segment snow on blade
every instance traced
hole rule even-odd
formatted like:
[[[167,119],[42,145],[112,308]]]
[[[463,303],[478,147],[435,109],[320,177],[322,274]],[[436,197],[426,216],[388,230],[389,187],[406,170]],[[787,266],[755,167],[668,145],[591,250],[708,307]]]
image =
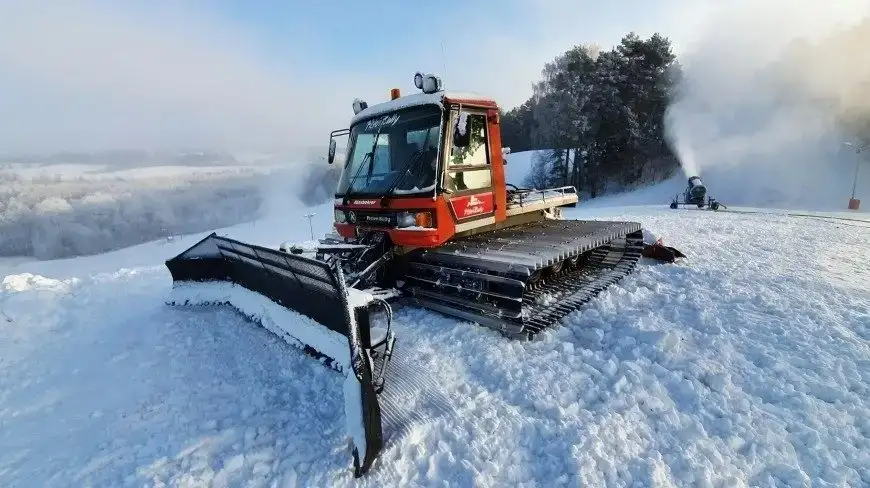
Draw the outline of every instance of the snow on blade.
[[[197,305],[228,304],[250,318],[260,323],[267,329],[291,344],[303,348],[308,345],[337,362],[331,366],[342,372],[347,372],[350,362],[347,338],[341,334],[326,328],[307,317],[281,306],[264,296],[233,283],[225,282],[215,282],[201,283],[185,282],[174,285],[167,302],[176,304]]]
[[[359,460],[365,459],[366,453],[366,443],[365,428],[363,423],[362,400],[362,386],[351,370],[346,376],[343,383],[345,418],[345,427],[347,434],[351,437],[354,447],[357,451],[356,455]]]
[[[358,325],[356,321],[355,308],[361,306],[365,306],[375,298],[366,292],[342,286],[342,290],[346,295],[345,312],[349,321],[348,330],[351,336],[347,340],[350,362],[344,383],[346,431],[351,437],[356,458],[355,463],[361,465],[365,460],[367,452],[365,417],[363,409],[363,394],[360,373],[360,362],[368,361],[368,357],[361,349],[361,342],[358,336]],[[341,268],[336,267],[337,281],[343,286],[344,278]]]

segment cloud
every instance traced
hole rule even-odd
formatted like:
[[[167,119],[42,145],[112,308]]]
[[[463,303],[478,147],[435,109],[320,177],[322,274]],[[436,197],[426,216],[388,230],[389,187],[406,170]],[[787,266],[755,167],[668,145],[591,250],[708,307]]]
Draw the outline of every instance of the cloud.
[[[400,87],[407,93],[414,91],[412,76],[416,69],[444,74],[446,88],[483,92],[496,98],[505,109],[525,101],[546,62],[575,44],[595,42],[607,49],[632,29],[644,37],[659,31],[671,38],[682,53],[700,35],[702,22],[720,4],[714,0],[665,0],[655,3],[639,0],[612,3],[560,0],[513,0],[486,5],[464,6],[463,13],[474,23],[439,22],[425,6],[381,7],[376,14],[397,16],[359,33],[360,15],[372,15],[370,7],[323,13],[327,6],[284,6],[297,30],[285,30],[222,14],[215,5],[204,2],[77,0],[0,0],[0,98],[0,152],[111,149],[159,149],[198,148],[234,150],[283,151],[325,145],[328,132],[347,123],[353,98],[359,96],[374,104],[387,99],[390,87]],[[306,16],[343,24],[304,27]],[[277,7],[245,6],[249,10]],[[832,3],[829,11],[843,10]],[[264,31],[274,29],[271,39]]]
[[[266,44],[258,25],[219,15],[214,8],[161,0],[154,2],[110,2],[106,0],[0,0],[0,94],[0,151],[28,151],[198,148],[234,150],[282,151],[324,144],[329,131],[347,123],[353,98],[361,95],[372,103],[387,100],[390,87],[401,86],[406,93],[413,91],[412,76],[416,69],[443,73],[447,88],[478,91],[493,96],[507,109],[527,99],[545,63],[575,43],[594,41],[611,44],[631,28],[619,24],[620,9],[582,2],[523,0],[502,3],[498,10],[487,6],[472,6],[473,30],[463,24],[441,24],[440,31],[421,29],[433,21],[410,12],[417,20],[410,39],[399,39],[400,28],[378,32],[387,38],[364,49],[365,67],[351,72],[341,66],[352,53],[324,53],[319,36],[338,35],[325,28],[283,33],[289,45]],[[344,18],[354,14],[338,12],[333,17],[352,26],[359,22]],[[370,38],[352,35],[354,42]],[[364,48],[351,42],[350,50]]]
[[[54,151],[59,150],[203,148],[233,150],[283,151],[321,145],[329,131],[347,123],[352,99],[360,95],[373,103],[386,100],[391,86],[413,92],[412,75],[417,69],[443,74],[447,88],[482,92],[494,97],[507,109],[525,101],[546,62],[575,43],[597,42],[610,46],[631,29],[648,35],[669,8],[689,8],[674,0],[652,8],[640,0],[633,0],[619,8],[591,2],[516,0],[500,3],[498,9],[476,4],[465,12],[476,24],[441,23],[438,29],[426,30],[432,22],[429,13],[400,11],[398,16],[414,16],[409,39],[401,28],[379,30],[373,45],[369,36],[351,36],[350,49],[364,49],[365,66],[351,71],[341,66],[353,52],[332,53],[323,47],[322,36],[341,35],[323,27],[280,33],[289,45],[267,44],[259,25],[220,15],[215,6],[159,0],[152,2],[110,2],[106,0],[0,0],[0,94],[0,151]],[[352,12],[338,12],[327,17],[350,26],[359,25]],[[288,6],[295,21],[310,12]],[[671,21],[660,30],[683,24]],[[626,17],[625,10],[643,12]],[[365,38],[367,48],[354,44]]]
[[[45,151],[71,149],[206,147],[216,149],[256,149],[279,150],[309,145],[313,137],[324,139],[332,119],[348,109],[323,96],[337,85],[293,59],[270,60],[251,32],[201,11],[166,1],[144,4],[75,0],[38,0],[22,2],[0,1],[0,90],[8,96],[0,97],[0,149]]]

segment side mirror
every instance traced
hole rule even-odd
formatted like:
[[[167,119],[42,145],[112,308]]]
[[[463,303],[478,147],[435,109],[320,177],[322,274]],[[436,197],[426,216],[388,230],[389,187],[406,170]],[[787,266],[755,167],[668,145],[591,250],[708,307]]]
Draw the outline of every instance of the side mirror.
[[[470,121],[467,113],[461,113],[457,119],[454,127],[453,138],[453,145],[461,148],[468,147],[470,140]]]
[[[328,162],[329,164],[333,164],[334,162],[336,150],[336,142],[335,140],[331,138],[329,143],[328,158]]]

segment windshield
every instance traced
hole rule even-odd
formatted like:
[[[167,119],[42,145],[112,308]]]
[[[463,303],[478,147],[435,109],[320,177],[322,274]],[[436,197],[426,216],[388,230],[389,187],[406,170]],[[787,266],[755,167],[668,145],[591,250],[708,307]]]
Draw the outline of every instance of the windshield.
[[[342,197],[349,193],[355,195],[378,196],[388,194],[413,194],[433,190],[436,179],[435,169],[441,132],[442,111],[436,106],[426,106],[388,114],[363,121],[351,128],[349,141],[351,148],[336,191],[336,197]]]

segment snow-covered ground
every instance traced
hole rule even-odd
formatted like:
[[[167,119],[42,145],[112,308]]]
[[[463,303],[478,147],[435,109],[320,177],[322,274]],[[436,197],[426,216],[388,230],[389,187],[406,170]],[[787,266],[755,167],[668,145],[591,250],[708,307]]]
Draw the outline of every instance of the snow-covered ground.
[[[290,200],[311,189],[305,187],[310,166],[304,163],[274,161],[270,163],[196,165],[161,164],[157,161],[137,166],[130,164],[54,164],[12,163],[0,166],[0,258],[23,258],[51,259],[100,253],[157,239],[252,221],[275,209],[268,207],[272,202]]]
[[[862,158],[856,177],[855,154],[846,154],[839,158],[825,159],[796,167],[788,165],[788,160],[763,160],[750,167],[743,165],[705,167],[702,174],[693,176],[701,176],[708,190],[708,195],[729,207],[759,207],[803,212],[810,211],[837,212],[850,215],[857,213],[846,209],[854,186],[856,198],[863,199],[860,214],[868,215],[870,208],[870,161]],[[676,195],[681,198],[687,184],[688,175],[679,169],[672,177],[659,183],[619,194],[611,194],[592,199],[581,197],[584,207],[602,207],[647,205],[666,207]],[[538,155],[542,155],[546,151],[525,151],[507,155],[506,182],[522,187]]]
[[[609,205],[582,205],[566,211],[567,217],[635,219],[689,256],[678,265],[645,264],[551,332],[530,343],[508,341],[489,330],[423,310],[398,307],[394,320],[399,361],[388,383],[402,386],[400,421],[388,422],[388,444],[372,472],[357,482],[350,472],[341,377],[227,308],[172,308],[163,304],[172,283],[163,261],[195,243],[204,233],[148,243],[100,255],[40,262],[5,262],[0,269],[0,486],[432,486],[864,486],[870,484],[870,232],[870,218],[858,213],[846,220],[766,214],[667,209],[666,205],[625,207],[613,196]],[[276,247],[285,240],[307,240],[311,236],[298,205],[224,232],[245,241]],[[314,232],[319,236],[330,229],[331,208],[315,208]]]

